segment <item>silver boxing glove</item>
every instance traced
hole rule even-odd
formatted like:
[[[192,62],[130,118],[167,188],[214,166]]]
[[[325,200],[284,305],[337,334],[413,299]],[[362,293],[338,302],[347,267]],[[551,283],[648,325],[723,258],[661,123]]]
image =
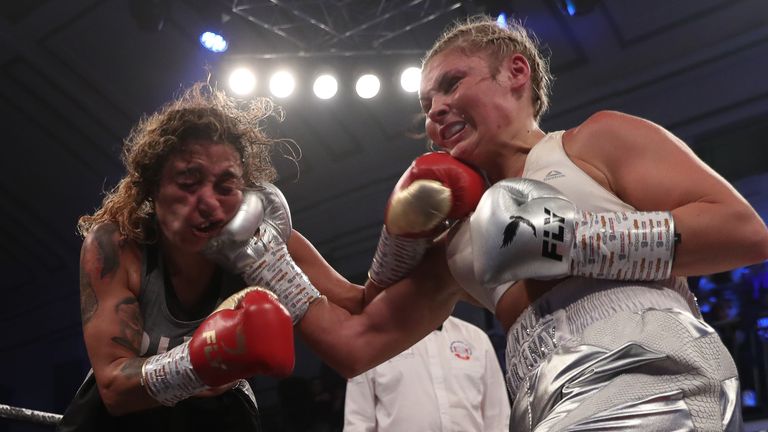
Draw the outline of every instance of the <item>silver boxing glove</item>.
[[[289,207],[281,191],[275,186],[269,183],[260,183],[254,188],[245,190],[243,194],[243,200],[237,213],[215,238],[211,238],[202,252],[207,256],[225,268],[236,274],[242,274],[252,263],[254,259],[262,256],[266,246],[271,240],[278,239],[284,243],[289,239],[292,228]]]
[[[499,181],[485,193],[470,221],[475,273],[484,287],[495,287],[502,283],[529,278],[550,279],[574,275],[605,279],[630,280],[662,280],[670,276],[674,252],[674,222],[670,212],[617,211],[596,213],[580,210],[557,189],[545,183],[529,179],[515,178]]]
[[[203,250],[204,254],[227,269],[242,276],[247,284],[268,289],[276,294],[281,302],[289,311],[295,324],[304,314],[309,304],[320,295],[303,272],[293,260],[287,249],[287,243],[292,231],[290,210],[283,194],[277,187],[269,183],[260,183],[255,187],[246,191],[239,211],[217,237],[211,239]]]
[[[570,249],[573,242],[575,206],[555,188],[547,184],[528,179],[516,178],[499,181],[486,191],[470,221],[475,273],[485,287],[497,286],[501,283],[529,278],[546,279],[562,277],[569,274],[570,258]]]

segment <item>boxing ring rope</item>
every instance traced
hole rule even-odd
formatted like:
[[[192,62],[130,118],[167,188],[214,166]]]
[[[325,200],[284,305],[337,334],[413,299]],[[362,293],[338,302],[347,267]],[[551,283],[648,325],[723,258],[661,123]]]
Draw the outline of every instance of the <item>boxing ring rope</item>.
[[[4,418],[6,419],[15,420],[44,425],[55,426],[61,419],[63,415],[29,409],[10,406],[5,404],[0,403],[0,419]],[[761,419],[744,423],[744,432],[764,432],[768,431],[768,419]]]
[[[4,404],[0,404],[0,418],[4,418],[45,425],[50,425],[55,426],[61,419],[63,415],[29,409],[10,406]]]

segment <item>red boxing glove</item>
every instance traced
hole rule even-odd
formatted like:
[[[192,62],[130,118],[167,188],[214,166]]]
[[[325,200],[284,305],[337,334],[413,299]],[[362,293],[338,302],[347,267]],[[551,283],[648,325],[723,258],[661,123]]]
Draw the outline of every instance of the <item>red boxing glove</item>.
[[[463,218],[475,209],[485,189],[485,180],[477,171],[444,152],[431,152],[416,158],[397,183],[390,198],[385,219],[385,224],[391,234],[420,234],[433,229],[443,220]],[[417,223],[424,220],[422,226]]]
[[[234,309],[224,309],[213,313],[198,327],[189,343],[189,353],[192,366],[202,382],[209,386],[217,386],[243,378],[247,378],[255,375],[286,376],[292,372],[295,360],[294,353],[293,324],[289,313],[279,302],[275,295],[263,289],[256,289],[244,295]]]
[[[389,200],[385,216],[385,224],[368,277],[379,286],[385,287],[400,280],[418,264],[436,232],[436,228],[446,219],[460,219],[470,214],[476,207],[485,189],[485,180],[478,172],[444,152],[426,153],[415,160],[397,183]]]
[[[165,405],[170,406],[211,386],[218,386],[258,374],[285,376],[291,373],[294,365],[293,329],[291,317],[273,293],[261,288],[249,287],[231,296],[199,326],[190,340],[166,352],[149,357],[142,365],[141,382],[150,396]]]

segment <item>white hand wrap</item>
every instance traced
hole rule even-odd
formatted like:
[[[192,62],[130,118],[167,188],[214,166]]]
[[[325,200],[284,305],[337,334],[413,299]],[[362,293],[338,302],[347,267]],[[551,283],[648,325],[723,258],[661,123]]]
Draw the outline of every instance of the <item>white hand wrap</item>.
[[[305,314],[310,304],[321,296],[319,292],[312,284],[304,272],[299,268],[290,255],[285,244],[274,238],[274,234],[270,235],[271,231],[267,229],[262,234],[257,242],[249,247],[260,258],[244,271],[243,277],[248,284],[266,287],[276,295],[281,303],[289,312],[294,324],[298,323]]]
[[[173,406],[180,401],[208,388],[200,379],[193,369],[190,359],[188,346],[189,342],[186,342],[164,353],[147,358],[142,366],[141,375],[141,381],[148,394],[162,404],[168,406]]]
[[[369,279],[380,287],[387,287],[404,278],[418,265],[432,241],[433,234],[427,234],[447,218],[452,206],[452,191],[437,180],[419,179],[404,188],[393,193],[385,217],[385,222],[368,275]]]
[[[412,238],[389,234],[386,227],[383,227],[379,242],[368,274],[369,279],[380,287],[388,287],[403,278],[418,265],[431,242],[431,238],[418,237]]]
[[[662,280],[670,277],[673,259],[675,241],[673,217],[670,212],[635,212],[596,213],[582,212],[576,223],[575,241],[571,255],[571,274],[597,278],[623,280]]]

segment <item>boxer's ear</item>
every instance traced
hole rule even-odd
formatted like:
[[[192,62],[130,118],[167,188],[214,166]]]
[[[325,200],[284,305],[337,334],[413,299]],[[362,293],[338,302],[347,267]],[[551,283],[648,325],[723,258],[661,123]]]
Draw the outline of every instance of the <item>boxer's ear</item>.
[[[507,77],[510,90],[519,90],[530,81],[531,71],[529,62],[522,54],[516,53],[503,60],[501,67],[501,71]]]

